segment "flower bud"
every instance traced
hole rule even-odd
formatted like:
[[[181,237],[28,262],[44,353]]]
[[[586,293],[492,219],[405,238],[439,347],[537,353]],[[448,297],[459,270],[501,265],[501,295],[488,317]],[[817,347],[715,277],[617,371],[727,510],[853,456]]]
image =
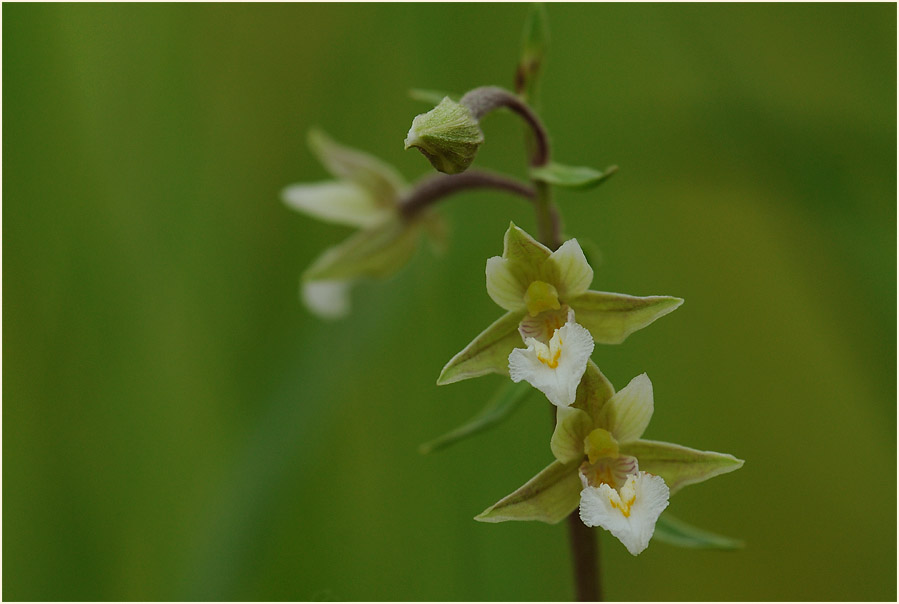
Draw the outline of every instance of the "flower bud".
[[[417,147],[437,171],[449,174],[456,174],[465,171],[472,163],[479,147],[484,142],[484,136],[475,118],[467,107],[446,97],[435,108],[428,112],[415,117],[405,141],[405,149]]]

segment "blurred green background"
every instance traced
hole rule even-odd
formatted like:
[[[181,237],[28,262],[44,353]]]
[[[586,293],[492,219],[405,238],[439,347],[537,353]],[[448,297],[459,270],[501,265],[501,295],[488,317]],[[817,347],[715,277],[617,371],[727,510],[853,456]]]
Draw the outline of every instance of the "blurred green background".
[[[327,177],[305,146],[305,132],[316,124],[341,141],[383,157],[412,179],[429,171],[424,158],[401,147],[412,117],[428,108],[405,95],[412,86],[461,92],[482,84],[511,85],[527,6],[505,5],[3,5],[3,599],[8,600],[471,600],[558,600],[572,597],[566,528],[533,523],[479,524],[471,518],[549,463],[549,410],[537,396],[494,431],[425,457],[416,446],[467,420],[503,380],[493,376],[440,388],[433,384],[442,365],[501,312],[485,294],[483,271],[511,218],[533,232],[534,218],[520,201],[499,194],[467,193],[441,206],[453,226],[453,246],[443,259],[423,249],[396,279],[357,287],[353,316],[336,324],[313,319],[297,300],[298,276],[316,255],[351,232],[289,211],[278,200],[283,185]],[[542,88],[542,110],[560,161],[598,167],[620,164],[620,174],[592,193],[558,192],[569,235],[597,242],[594,288],[642,295],[671,294],[687,299],[682,308],[617,347],[599,346],[592,356],[618,388],[645,370],[655,385],[656,412],[647,437],[736,454],[747,461],[742,470],[684,490],[670,504],[673,515],[748,543],[739,553],[677,550],[660,542],[635,559],[607,533],[601,536],[607,597],[630,600],[893,600],[896,574],[896,5],[549,5],[552,45]],[[524,176],[520,126],[512,115],[490,116],[478,164]]]

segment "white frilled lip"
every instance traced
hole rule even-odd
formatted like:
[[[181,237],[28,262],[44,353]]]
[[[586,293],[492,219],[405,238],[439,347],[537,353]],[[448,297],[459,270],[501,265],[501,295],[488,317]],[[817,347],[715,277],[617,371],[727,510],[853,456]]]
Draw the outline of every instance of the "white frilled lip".
[[[621,541],[632,555],[637,555],[646,549],[652,537],[658,517],[668,505],[669,489],[662,478],[645,472],[638,472],[629,476],[624,484],[618,491],[607,484],[602,484],[598,487],[588,486],[582,490],[579,512],[582,520],[587,526],[600,526],[608,531]]]
[[[593,338],[585,328],[570,320],[555,332],[548,346],[533,338],[526,339],[527,349],[514,349],[509,356],[509,369],[511,378],[515,382],[526,381],[545,394],[551,403],[560,407],[568,407],[575,401],[577,388],[584,373],[594,346]]]

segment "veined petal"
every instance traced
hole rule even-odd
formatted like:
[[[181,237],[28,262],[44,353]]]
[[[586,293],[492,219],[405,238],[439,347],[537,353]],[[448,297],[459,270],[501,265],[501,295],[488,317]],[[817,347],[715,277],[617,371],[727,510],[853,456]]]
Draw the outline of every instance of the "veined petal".
[[[364,277],[384,278],[393,274],[407,262],[415,252],[420,234],[419,224],[408,223],[400,219],[395,219],[370,229],[362,230],[336,246],[329,248],[314,261],[304,274],[304,281],[342,280]]]
[[[662,478],[641,471],[630,476],[620,490],[615,490],[606,483],[596,487],[587,486],[581,493],[580,516],[586,526],[601,526],[610,532],[621,541],[632,555],[637,555],[646,549],[654,531],[656,521],[661,513],[668,506],[669,490]]]
[[[557,407],[556,412],[556,425],[551,440],[551,449],[556,459],[564,463],[582,459],[584,455],[584,440],[593,428],[593,421],[585,411],[571,407]]]
[[[404,180],[392,166],[366,153],[341,145],[319,130],[311,130],[308,136],[309,146],[326,168],[337,178],[355,183],[369,192],[377,205],[387,208],[395,207],[406,187]]]
[[[554,406],[569,407],[576,399],[577,390],[586,369],[587,363],[594,346],[592,337],[586,329],[574,322],[569,322],[556,331],[548,346],[532,338],[527,341],[528,349],[514,349],[508,357],[510,375],[513,381],[518,382],[524,380],[543,392]]]
[[[637,457],[642,470],[661,476],[668,485],[672,494],[684,486],[704,481],[712,477],[739,469],[745,463],[731,455],[708,451],[701,451],[670,443],[644,440],[637,440],[621,444],[621,453]]]
[[[522,313],[509,312],[502,316],[481,333],[461,351],[450,360],[443,369],[437,381],[439,386],[491,373],[508,374],[509,368],[508,360],[510,352],[520,345],[522,341],[517,329]]]
[[[595,426],[602,408],[615,393],[613,386],[602,373],[593,361],[589,360],[583,377],[577,391],[577,395],[573,406],[583,410],[591,417]]]
[[[615,489],[620,489],[626,482],[629,476],[637,473],[639,469],[638,460],[631,456],[619,456],[615,458],[604,458],[593,463],[585,462],[580,466],[579,473],[583,486],[599,487],[604,483]]]
[[[291,208],[310,215],[323,221],[360,227],[369,227],[384,221],[391,214],[390,210],[378,205],[370,194],[360,186],[350,182],[341,182],[329,181],[320,183],[296,184],[289,186],[282,191],[281,197],[285,204]]]
[[[636,440],[643,434],[651,418],[654,409],[652,383],[645,373],[632,379],[628,385],[609,399],[602,409],[597,424],[606,429],[621,443]]]
[[[330,320],[342,318],[350,313],[351,306],[349,296],[349,290],[352,284],[350,280],[334,280],[330,281],[313,281],[301,283],[301,298],[309,310],[321,318]]]
[[[554,524],[565,518],[577,508],[581,486],[578,476],[576,462],[565,464],[555,461],[517,490],[504,498],[477,516],[475,520],[486,522],[500,522],[512,520],[534,520]]]
[[[556,286],[562,299],[566,300],[575,298],[587,292],[593,278],[593,271],[587,261],[581,248],[576,239],[571,239],[563,243],[549,258],[544,270],[551,275],[551,280]]]
[[[513,262],[520,262],[526,265],[537,266],[541,266],[552,254],[551,250],[539,242],[522,229],[518,227],[513,223],[511,223],[504,237],[504,249],[502,257]]]
[[[512,270],[511,262],[499,256],[495,256],[487,259],[486,270],[486,283],[488,294],[500,307],[506,310],[515,311],[525,308],[524,296],[527,290],[528,283]]]
[[[529,312],[521,320],[518,329],[524,342],[529,338],[533,338],[548,345],[556,330],[560,328],[568,322],[570,308],[564,305],[558,310],[549,309],[532,317]]]
[[[590,331],[597,343],[608,344],[620,344],[632,333],[650,324],[659,318],[673,311],[683,303],[683,299],[666,296],[637,297],[623,294],[593,291],[588,291],[576,298],[565,301],[577,312],[578,321]]]

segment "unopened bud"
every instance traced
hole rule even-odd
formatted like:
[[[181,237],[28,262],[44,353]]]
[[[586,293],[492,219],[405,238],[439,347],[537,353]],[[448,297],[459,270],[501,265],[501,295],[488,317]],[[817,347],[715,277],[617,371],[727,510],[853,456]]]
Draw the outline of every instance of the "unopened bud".
[[[466,106],[445,97],[435,108],[428,112],[415,117],[405,141],[405,150],[415,146],[427,158],[436,170],[449,174],[456,174],[465,171],[472,163],[480,146],[485,139],[477,120]]]

